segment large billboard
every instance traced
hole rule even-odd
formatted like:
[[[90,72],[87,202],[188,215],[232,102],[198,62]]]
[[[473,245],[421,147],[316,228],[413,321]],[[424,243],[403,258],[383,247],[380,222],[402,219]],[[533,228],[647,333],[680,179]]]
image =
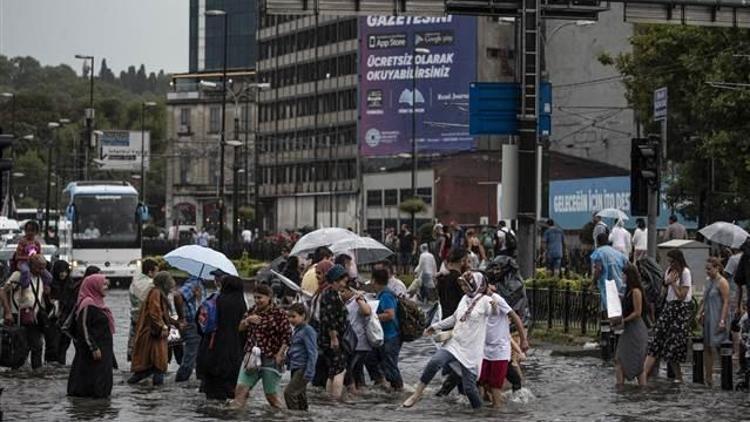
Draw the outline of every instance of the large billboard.
[[[99,136],[99,169],[113,171],[139,171],[141,167],[142,150],[145,157],[143,164],[147,171],[149,167],[150,132],[115,130],[106,130]]]
[[[468,119],[469,85],[476,79],[477,17],[461,16],[429,17],[397,16],[369,16],[360,18],[359,89],[359,136],[361,153],[365,156],[388,156],[412,152],[412,134],[416,133],[419,154],[427,154],[464,151],[474,149],[474,138],[469,135]],[[425,49],[416,54],[414,49]],[[415,123],[416,131],[411,128]]]
[[[591,220],[593,214],[605,208],[618,208],[630,216],[630,177],[622,176],[551,181],[549,189],[549,215],[561,229],[578,230]],[[657,228],[665,228],[668,224],[668,218],[671,212],[663,194],[660,213],[657,223]],[[677,212],[678,220],[688,228],[697,228],[697,222],[684,220]],[[635,218],[631,217],[626,223],[627,227],[631,228],[635,227]]]

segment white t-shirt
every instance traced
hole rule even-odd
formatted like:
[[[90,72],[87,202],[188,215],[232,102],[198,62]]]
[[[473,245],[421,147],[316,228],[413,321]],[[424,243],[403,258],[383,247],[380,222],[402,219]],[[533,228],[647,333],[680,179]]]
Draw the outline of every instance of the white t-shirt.
[[[356,296],[350,299],[347,303],[346,306],[348,313],[347,319],[357,337],[357,343],[355,351],[370,351],[372,348],[367,340],[366,331],[366,326],[369,318],[360,313],[360,307],[356,300]]]
[[[647,229],[636,228],[632,240],[635,250],[644,251],[648,249],[647,246]]]
[[[485,295],[473,298],[464,295],[454,314],[436,324],[437,328],[444,329],[454,328],[452,336],[444,345],[444,349],[450,353],[465,367],[478,375],[484,356],[484,347],[477,347],[485,343],[487,320],[492,311],[491,298]],[[474,300],[478,301],[464,322],[460,320]]]
[[[682,273],[678,285],[683,287],[686,286],[688,287],[688,292],[683,302],[692,302],[692,286],[691,273],[689,269],[685,268]],[[667,297],[667,301],[674,301],[678,300],[677,296],[673,287],[671,285],[668,290]],[[668,269],[665,275],[665,281],[669,271]]]
[[[496,309],[499,311],[497,315],[491,313],[488,317],[484,350],[484,359],[492,361],[509,361],[511,358],[511,343],[510,324],[508,316],[512,309],[501,296],[496,293],[491,296],[497,304]]]
[[[253,234],[251,230],[247,229],[241,232],[241,235],[244,243],[251,243],[253,238]]]
[[[33,307],[35,315],[40,311],[39,306],[34,306],[37,302],[41,307],[45,307],[44,296],[44,286],[42,282],[41,277],[37,276],[31,275],[31,285],[24,289],[19,287],[21,276],[20,271],[14,271],[6,282],[5,287],[9,289],[14,289],[13,293],[13,297],[11,301],[11,313],[16,314],[20,313],[18,308]],[[34,293],[36,290],[36,301]]]
[[[732,279],[733,279],[740,261],[744,253],[739,253],[733,255],[729,258],[726,266],[724,270],[725,273],[730,275]]]

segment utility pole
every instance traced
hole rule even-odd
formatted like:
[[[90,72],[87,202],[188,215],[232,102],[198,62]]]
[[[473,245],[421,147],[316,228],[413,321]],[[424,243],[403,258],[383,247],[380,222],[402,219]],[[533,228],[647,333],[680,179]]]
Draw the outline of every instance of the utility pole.
[[[521,46],[522,53],[521,62],[521,113],[519,125],[519,140],[518,159],[519,169],[518,188],[519,196],[518,219],[518,260],[521,274],[525,279],[533,274],[536,260],[536,202],[537,198],[536,189],[537,166],[536,161],[538,138],[538,110],[540,75],[539,69],[540,23],[540,0],[522,0],[522,10],[520,22]]]

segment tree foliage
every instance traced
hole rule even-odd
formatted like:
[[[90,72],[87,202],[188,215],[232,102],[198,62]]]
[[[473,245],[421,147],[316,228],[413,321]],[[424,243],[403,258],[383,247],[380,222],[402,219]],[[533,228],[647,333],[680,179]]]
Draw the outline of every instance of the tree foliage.
[[[10,58],[0,55],[0,92],[12,92],[16,94],[15,135],[20,138],[26,135],[35,135],[32,141],[17,141],[14,147],[14,172],[22,172],[26,176],[14,179],[14,192],[24,194],[23,203],[17,195],[17,205],[36,206],[44,203],[48,149],[52,147],[52,165],[54,177],[60,177],[60,189],[76,177],[73,171],[74,150],[81,144],[85,132],[84,111],[89,105],[89,79],[81,77],[69,65],[43,66],[32,57],[18,57]],[[165,192],[166,113],[163,94],[167,91],[169,78],[163,71],[148,77],[144,65],[136,72],[135,66],[130,67],[127,75],[133,74],[131,79],[116,78],[103,59],[94,86],[95,129],[141,130],[141,106],[144,101],[156,101],[159,106],[146,110],[144,128],[151,132],[151,168],[147,175],[147,202],[158,223],[161,223]],[[13,127],[12,106],[6,98],[0,98],[0,132],[9,133]],[[130,180],[130,174],[121,172],[93,172],[89,178],[103,180]],[[47,128],[47,123],[69,118],[71,123],[53,132]]]
[[[603,54],[599,59],[603,64],[614,64],[624,77],[628,100],[647,133],[659,133],[658,124],[653,121],[653,90],[667,86],[669,95],[668,138],[668,157],[670,168],[665,176],[668,186],[668,200],[673,207],[688,216],[699,218],[699,223],[705,224],[715,220],[729,220],[747,218],[747,212],[750,208],[750,139],[747,135],[750,130],[750,88],[719,89],[711,82],[750,83],[750,36],[748,30],[657,25],[636,25],[632,39],[632,51],[613,58]]]

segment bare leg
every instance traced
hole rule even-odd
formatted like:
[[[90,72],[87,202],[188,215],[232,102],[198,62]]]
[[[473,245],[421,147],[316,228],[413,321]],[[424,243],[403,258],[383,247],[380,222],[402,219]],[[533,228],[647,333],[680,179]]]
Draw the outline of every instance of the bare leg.
[[[281,400],[277,394],[272,394],[274,395],[266,395],[266,398],[269,404],[270,405],[274,408],[280,409],[282,406]]]
[[[343,372],[336,375],[332,378],[329,378],[327,384],[327,391],[330,396],[336,400],[341,400],[343,393],[343,385],[345,373]]]
[[[656,362],[657,361],[655,357],[648,355],[645,361],[643,373],[642,373],[640,377],[644,379],[644,383],[641,385],[646,385],[647,380],[649,375],[654,367],[654,366]]]
[[[704,348],[704,381],[707,386],[713,386],[713,361],[714,349],[710,345]]]
[[[643,373],[639,374],[638,377],[638,382],[639,386],[646,386],[647,384],[647,377],[644,371]]]
[[[243,384],[237,384],[235,391],[234,399],[230,403],[230,407],[238,409],[244,408],[246,404],[249,392],[249,387]]]
[[[623,386],[624,384],[624,375],[623,371],[622,366],[619,361],[615,363],[616,387],[617,386]]]
[[[670,363],[671,366],[672,364],[673,371],[675,375],[675,381],[678,382],[683,382],[683,379],[681,367],[679,362]]]
[[[493,408],[498,409],[502,407],[503,406],[502,389],[497,389],[493,388],[492,390],[491,388],[492,400]]]
[[[403,406],[408,408],[414,406],[417,402],[421,400],[424,391],[427,385],[421,382],[420,381],[416,388],[414,393],[403,403]]]

